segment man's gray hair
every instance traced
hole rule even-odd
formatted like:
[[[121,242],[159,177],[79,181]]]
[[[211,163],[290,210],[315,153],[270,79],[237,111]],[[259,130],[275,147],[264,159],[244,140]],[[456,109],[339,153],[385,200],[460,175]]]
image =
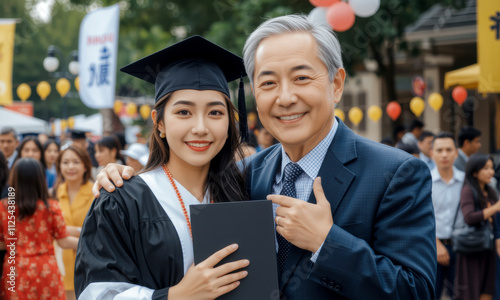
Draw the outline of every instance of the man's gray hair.
[[[17,134],[14,128],[13,128],[9,126],[4,126],[6,127],[2,127],[0,131],[0,135],[3,135],[12,134],[17,141]]]
[[[305,15],[288,15],[270,19],[260,25],[249,37],[246,41],[243,52],[245,68],[250,80],[252,87],[255,68],[255,55],[258,47],[263,39],[276,35],[298,32],[303,32],[310,33],[317,43],[318,51],[318,56],[327,68],[330,81],[332,81],[338,69],[343,67],[340,43],[330,28],[324,25],[316,23],[310,19]]]

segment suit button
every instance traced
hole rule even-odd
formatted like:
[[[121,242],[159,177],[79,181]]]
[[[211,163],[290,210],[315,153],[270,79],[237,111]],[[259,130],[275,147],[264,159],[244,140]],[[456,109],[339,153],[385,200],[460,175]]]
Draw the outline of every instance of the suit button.
[[[335,282],[331,281],[328,283],[328,287],[331,289],[335,287],[335,285],[336,287]]]
[[[342,286],[340,284],[336,284],[338,285],[335,285],[334,290],[337,292],[341,292],[342,290]]]
[[[321,278],[321,283],[325,285],[327,285],[327,281],[328,282],[326,277],[322,277],[324,278]]]

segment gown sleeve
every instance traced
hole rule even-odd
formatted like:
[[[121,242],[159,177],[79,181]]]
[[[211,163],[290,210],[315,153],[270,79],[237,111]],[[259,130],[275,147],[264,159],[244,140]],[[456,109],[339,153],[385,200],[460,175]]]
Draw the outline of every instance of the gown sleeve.
[[[91,207],[83,226],[77,251],[75,271],[75,291],[78,299],[112,299],[117,300],[134,299],[168,299],[168,288],[153,290],[142,285],[141,266],[137,263],[138,259],[134,250],[133,233],[138,230],[137,215],[135,211],[126,209],[124,202],[119,199],[118,193],[110,194],[101,192],[101,196],[94,201]]]

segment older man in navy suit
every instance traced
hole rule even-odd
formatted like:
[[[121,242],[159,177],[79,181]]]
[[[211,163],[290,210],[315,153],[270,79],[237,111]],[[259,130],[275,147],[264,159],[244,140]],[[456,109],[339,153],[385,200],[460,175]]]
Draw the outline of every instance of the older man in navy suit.
[[[342,66],[340,45],[335,37],[326,29],[301,16],[286,16],[268,20],[253,32],[247,40],[244,51],[245,66],[255,94],[259,117],[263,125],[280,143],[267,149],[248,159],[246,173],[248,189],[252,199],[269,198],[276,204],[275,217],[277,236],[281,236],[292,244],[279,243],[279,247],[288,248],[284,261],[278,248],[278,261],[283,260],[280,270],[280,287],[283,299],[433,299],[436,267],[435,226],[431,197],[431,177],[428,168],[422,161],[395,149],[370,141],[355,134],[338,119],[334,118],[334,106],[340,101],[344,84],[345,72]],[[294,180],[294,198],[284,195],[288,165],[295,165],[293,173],[300,173]]]
[[[399,150],[376,143],[356,135],[338,119],[334,118],[334,107],[341,99],[345,77],[338,40],[328,29],[313,23],[304,16],[285,16],[268,20],[253,32],[246,42],[244,52],[245,65],[255,95],[259,116],[263,125],[280,143],[269,148],[247,159],[245,173],[249,193],[252,199],[269,199],[274,201],[281,297],[288,300],[321,299],[434,299],[436,264],[435,226],[431,196],[431,177],[427,166],[420,160]],[[113,182],[120,181],[119,172],[123,172],[125,178],[131,176],[126,169],[115,166],[106,169]],[[99,183],[103,186],[111,185],[106,176],[100,176]]]

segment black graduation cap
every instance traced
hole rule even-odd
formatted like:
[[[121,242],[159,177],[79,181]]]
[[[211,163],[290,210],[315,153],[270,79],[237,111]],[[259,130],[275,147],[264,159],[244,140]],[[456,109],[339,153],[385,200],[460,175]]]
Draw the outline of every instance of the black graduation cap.
[[[71,130],[70,135],[72,140],[73,139],[86,139],[86,132],[81,130]]]
[[[219,91],[230,97],[228,82],[240,78],[238,98],[238,104],[240,127],[240,131],[243,141],[248,140],[243,78],[246,74],[242,58],[200,36],[193,36],[121,68],[121,71],[151,83],[155,85],[155,103],[167,94],[181,89],[212,90]]]

